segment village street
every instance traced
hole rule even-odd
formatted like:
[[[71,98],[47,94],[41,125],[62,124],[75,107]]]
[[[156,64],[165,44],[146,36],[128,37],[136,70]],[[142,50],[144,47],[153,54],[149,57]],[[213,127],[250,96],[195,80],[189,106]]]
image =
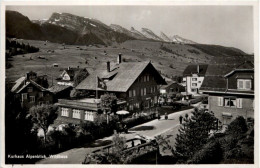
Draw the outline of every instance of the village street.
[[[191,109],[185,110],[173,113],[169,115],[168,116],[168,120],[165,120],[163,115],[160,120],[156,119],[146,123],[133,127],[132,129],[140,127],[144,127],[151,126],[154,128],[149,130],[135,131],[130,131],[127,134],[123,133],[119,136],[123,136],[127,138],[125,139],[130,139],[135,137],[136,136],[140,135],[145,136],[150,138],[154,138],[156,136],[161,134],[165,135],[168,133],[173,138],[177,136],[179,125],[180,127],[179,119],[180,114],[184,117],[187,113],[190,117],[192,110],[193,112],[193,108]],[[41,160],[36,164],[81,164],[84,159],[86,155],[86,154],[99,148],[101,147],[90,148],[86,147],[82,147],[80,148],[75,148],[58,154],[58,155],[68,157],[66,158],[49,158]],[[112,140],[113,136],[109,136],[102,139],[100,140]],[[194,107],[197,107],[200,103],[194,105]]]

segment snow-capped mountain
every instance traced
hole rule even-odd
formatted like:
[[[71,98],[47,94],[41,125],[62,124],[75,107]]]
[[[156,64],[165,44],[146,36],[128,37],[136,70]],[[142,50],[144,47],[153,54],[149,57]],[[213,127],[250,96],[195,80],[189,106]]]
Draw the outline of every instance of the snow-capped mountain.
[[[171,42],[173,41],[166,35],[162,32],[160,34],[160,38],[164,40],[162,41]]]
[[[195,44],[197,43],[190,40],[183,38],[177,35],[175,35],[171,37],[172,42],[186,44]]]
[[[109,27],[105,25],[100,23],[100,22],[90,18],[77,16],[67,13],[53,13],[51,17],[48,19],[48,23],[61,26],[62,27],[64,27],[72,31],[78,32],[82,34],[88,33],[93,29],[110,29]]]
[[[46,23],[48,20],[49,19],[40,19],[38,20],[32,20],[33,23],[36,23],[41,25],[42,24]]]
[[[141,32],[146,38],[155,40],[160,41],[165,41],[162,39],[154,33],[149,29],[147,28],[142,28]]]
[[[140,39],[147,39],[144,35],[133,27],[131,27],[130,30],[132,33]]]
[[[156,35],[153,31],[147,28],[142,28],[140,32],[132,27],[129,30],[119,25],[113,24],[109,26],[100,21],[96,19],[85,17],[78,16],[68,13],[60,13],[54,12],[49,19],[33,20],[32,22],[28,17],[24,16],[18,12],[12,11],[7,11],[6,15],[8,20],[8,34],[23,38],[46,40],[57,42],[75,44],[103,44],[120,43],[129,40],[139,39],[140,40],[152,40],[168,42],[172,42],[190,44],[195,44],[195,42],[183,38],[177,35],[170,37],[162,32],[161,31],[160,36]],[[17,24],[18,21],[21,24]]]

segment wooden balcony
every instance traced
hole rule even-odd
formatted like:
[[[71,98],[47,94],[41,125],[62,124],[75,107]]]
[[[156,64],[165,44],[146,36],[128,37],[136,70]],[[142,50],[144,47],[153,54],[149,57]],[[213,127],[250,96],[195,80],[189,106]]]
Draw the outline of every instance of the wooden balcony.
[[[97,111],[97,110],[101,108],[100,103],[100,101],[95,99],[83,99],[77,100],[63,99],[59,99],[57,104],[58,106],[62,106],[74,108],[81,109],[88,109]]]

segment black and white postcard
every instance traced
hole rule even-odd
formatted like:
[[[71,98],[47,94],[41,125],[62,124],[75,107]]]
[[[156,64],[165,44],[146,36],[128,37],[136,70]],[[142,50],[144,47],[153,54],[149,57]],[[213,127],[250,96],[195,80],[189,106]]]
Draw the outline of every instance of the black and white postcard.
[[[191,2],[171,1],[153,2],[145,1],[135,2],[125,1],[97,2],[93,1],[63,2],[9,2],[5,1],[1,5],[1,134],[1,167],[24,166],[43,166],[47,164],[54,166],[100,166],[113,165],[163,166],[167,165],[181,167],[189,166],[252,167],[259,167],[259,134],[259,100],[258,93],[259,89],[258,26],[258,2],[219,2]]]

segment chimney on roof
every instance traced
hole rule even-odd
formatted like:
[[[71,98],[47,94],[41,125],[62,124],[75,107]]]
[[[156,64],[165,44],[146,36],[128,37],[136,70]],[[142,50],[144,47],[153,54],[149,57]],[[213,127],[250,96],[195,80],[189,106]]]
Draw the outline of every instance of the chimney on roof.
[[[107,65],[107,72],[110,72],[110,62],[108,60]]]
[[[122,54],[120,53],[118,55],[117,62],[119,65],[122,61]]]
[[[197,73],[200,73],[200,67],[201,66],[197,65]]]

